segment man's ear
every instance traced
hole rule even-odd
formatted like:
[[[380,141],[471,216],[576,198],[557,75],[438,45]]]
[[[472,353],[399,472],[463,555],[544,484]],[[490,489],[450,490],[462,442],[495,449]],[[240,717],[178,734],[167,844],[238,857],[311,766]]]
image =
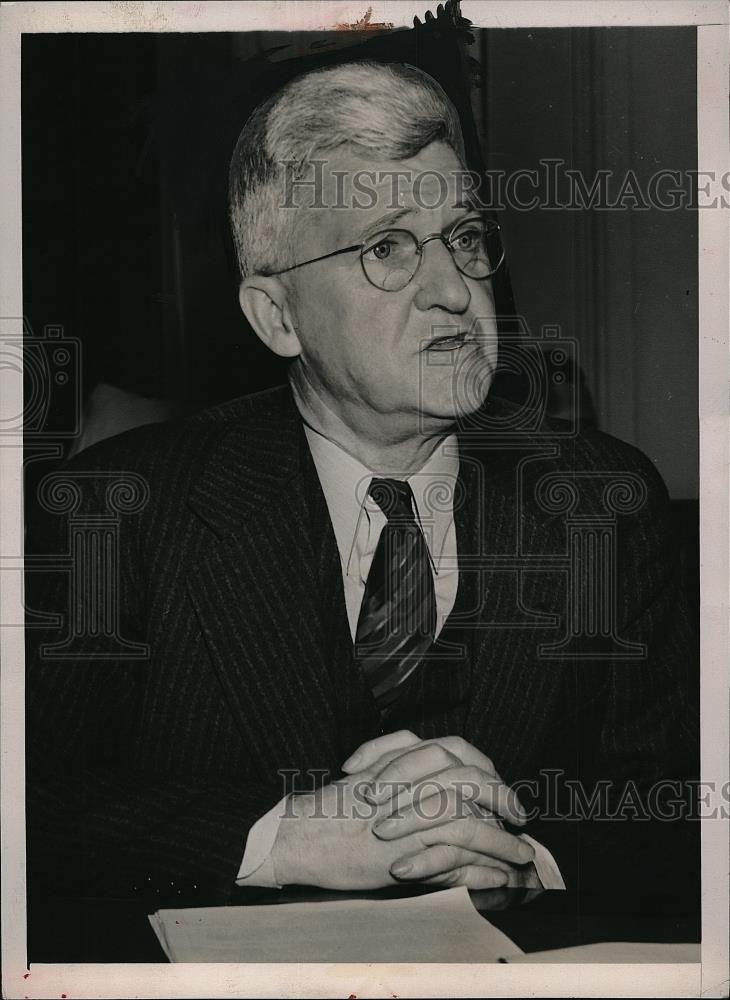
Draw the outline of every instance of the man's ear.
[[[297,333],[288,299],[289,294],[283,283],[275,276],[263,276],[254,274],[243,280],[239,290],[239,303],[244,314],[257,335],[271,351],[281,357],[292,358],[301,354],[301,346]]]

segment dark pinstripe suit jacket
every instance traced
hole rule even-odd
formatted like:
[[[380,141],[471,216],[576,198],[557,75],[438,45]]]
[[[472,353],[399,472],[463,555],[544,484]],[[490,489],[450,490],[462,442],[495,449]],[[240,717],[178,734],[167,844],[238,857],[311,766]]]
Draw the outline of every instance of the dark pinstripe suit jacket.
[[[69,573],[28,573],[28,605],[62,614],[61,629],[29,628],[27,668],[29,880],[48,891],[190,898],[194,886],[203,902],[229,898],[250,825],[293,786],[311,787],[304,771],[333,775],[357,745],[380,732],[380,719],[352,655],[337,548],[313,464],[287,388],[231,402],[181,422],[139,429],[92,447],[63,470],[82,485],[83,501],[75,516],[103,512],[106,472],[133,472],[147,482],[150,498],[142,510],[121,517],[118,592],[122,636],[149,646],[148,658],[100,658],[106,638],[79,638],[64,660],[42,658],[38,647],[64,635],[69,605]],[[693,775],[697,748],[694,651],[670,536],[666,491],[652,465],[636,450],[597,432],[557,443],[544,431],[484,449],[462,434],[461,500],[455,509],[461,573],[456,608],[431,658],[418,675],[393,726],[406,725],[425,737],[457,732],[489,754],[507,782],[539,780],[521,799],[557,813],[566,803],[540,772],[550,770],[589,784],[609,780],[614,805],[628,778],[643,792],[656,780]],[[568,474],[577,490],[573,516],[606,517],[606,473],[626,475],[645,484],[647,501],[636,513],[617,514],[615,616],[621,640],[647,645],[643,659],[591,658],[600,641],[578,659],[540,657],[537,646],[558,642],[566,629],[566,511],[545,476]],[[578,821],[544,817],[532,823],[532,833],[553,851],[568,885],[589,892],[629,891],[638,884],[674,892],[664,870],[693,839],[680,823]],[[66,517],[51,515],[30,537],[34,551],[66,551],[69,545]]]

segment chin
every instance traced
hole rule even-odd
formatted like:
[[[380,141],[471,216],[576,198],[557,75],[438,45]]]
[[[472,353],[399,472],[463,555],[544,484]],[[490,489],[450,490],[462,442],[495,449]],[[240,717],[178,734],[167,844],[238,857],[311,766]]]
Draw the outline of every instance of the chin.
[[[464,408],[452,400],[424,402],[419,411],[419,433],[427,435],[447,431],[453,428],[458,423],[471,415],[478,410],[483,403],[476,407]]]
[[[419,404],[419,410],[423,418],[452,422],[469,416],[481,409],[487,398],[493,379],[493,368],[487,364],[454,371],[447,377],[439,380],[434,384],[422,383]]]

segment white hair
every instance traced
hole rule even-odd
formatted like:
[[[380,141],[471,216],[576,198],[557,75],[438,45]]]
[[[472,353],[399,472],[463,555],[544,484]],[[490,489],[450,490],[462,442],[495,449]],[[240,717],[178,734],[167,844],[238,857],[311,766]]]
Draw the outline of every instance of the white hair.
[[[295,210],[283,209],[288,162],[290,181],[293,163],[296,177],[301,177],[316,154],[349,143],[365,155],[392,160],[408,159],[435,140],[450,144],[463,164],[463,142],[457,112],[440,86],[430,76],[413,66],[402,64],[382,64],[363,61],[314,70],[294,79],[256,108],[239,135],[232,157],[229,178],[229,214],[241,276],[276,271],[293,264]]]

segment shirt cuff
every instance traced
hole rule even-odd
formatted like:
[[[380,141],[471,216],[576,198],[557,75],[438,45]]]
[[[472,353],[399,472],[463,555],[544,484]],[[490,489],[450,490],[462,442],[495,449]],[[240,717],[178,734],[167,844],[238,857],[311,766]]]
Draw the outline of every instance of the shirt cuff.
[[[249,832],[245,846],[244,854],[238,874],[235,881],[238,886],[252,886],[272,888],[282,888],[277,881],[273,862],[270,855],[277,835],[285,801],[286,795],[252,826]]]
[[[523,833],[519,837],[528,842],[536,852],[533,862],[538,878],[544,890],[565,890],[566,887],[557,864],[549,851],[542,845],[528,835]]]

